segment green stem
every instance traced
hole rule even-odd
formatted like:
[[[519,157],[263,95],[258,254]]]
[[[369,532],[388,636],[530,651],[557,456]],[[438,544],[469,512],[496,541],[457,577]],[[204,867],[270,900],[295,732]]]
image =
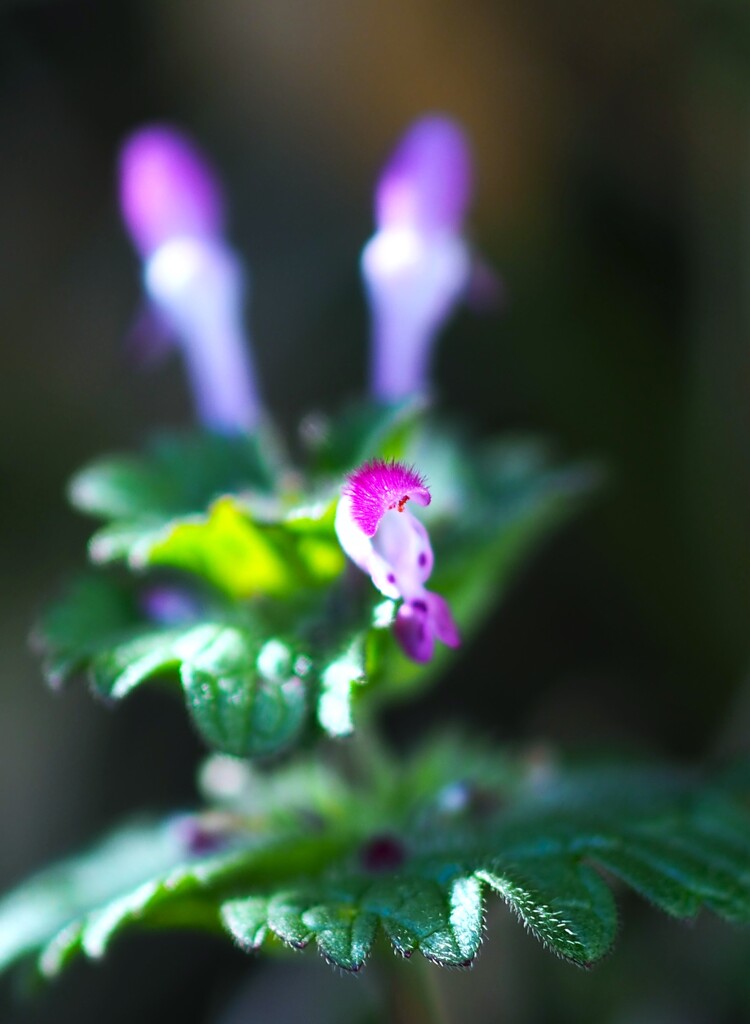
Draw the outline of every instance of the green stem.
[[[381,974],[384,980],[386,1014],[384,1018],[391,1024],[450,1024],[440,988],[437,968],[418,954],[413,961],[406,962],[388,952],[383,952],[381,959]]]
[[[392,753],[388,749],[379,732],[375,719],[370,710],[363,708],[358,709],[355,732],[350,742],[350,761],[357,776],[376,794],[386,794],[393,786],[395,764]]]

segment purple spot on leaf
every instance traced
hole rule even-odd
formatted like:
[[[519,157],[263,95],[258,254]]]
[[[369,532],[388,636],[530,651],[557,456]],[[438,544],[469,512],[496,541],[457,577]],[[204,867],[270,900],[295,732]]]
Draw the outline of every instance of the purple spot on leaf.
[[[391,872],[402,866],[406,858],[406,850],[402,842],[395,836],[384,834],[372,838],[363,846],[360,852],[360,861],[363,867],[367,871],[375,873]]]
[[[196,817],[187,816],[179,819],[175,822],[175,830],[179,841],[188,855],[199,857],[206,856],[218,852],[226,846],[227,838],[224,832]]]

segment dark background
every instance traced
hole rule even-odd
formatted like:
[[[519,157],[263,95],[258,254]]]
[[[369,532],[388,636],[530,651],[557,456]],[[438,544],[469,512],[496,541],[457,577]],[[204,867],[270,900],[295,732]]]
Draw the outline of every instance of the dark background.
[[[127,812],[190,805],[200,750],[177,703],[151,694],[137,695],[113,713],[92,702],[81,685],[57,696],[46,692],[25,640],[35,615],[66,574],[80,565],[88,526],[66,508],[62,490],[71,470],[98,453],[137,445],[151,429],[188,423],[192,412],[177,359],[143,373],[124,341],[139,304],[138,265],[118,221],[112,165],[123,134],[148,119],[172,120],[192,132],[221,168],[231,203],[231,237],[252,268],[255,353],[268,405],[288,429],[310,408],[332,409],[364,387],[366,320],[357,274],[357,253],[370,232],[372,185],[381,162],[408,121],[426,111],[443,110],[463,120],[474,142],[479,179],[471,230],[478,248],[503,275],[509,299],[502,315],[459,314],[443,339],[435,370],[444,405],[483,433],[512,428],[547,433],[565,456],[597,456],[609,467],[609,483],[587,512],[538,553],[452,678],[391,717],[400,742],[432,722],[463,720],[500,739],[653,751],[696,761],[747,749],[750,724],[746,677],[750,602],[750,10],[745,0],[296,0],[3,1],[0,11],[0,594],[0,888],[83,844]],[[590,975],[553,961],[500,910],[490,917],[491,938],[473,973],[444,973],[440,980],[456,1021],[724,1024],[750,1020],[747,937],[709,920],[687,929],[628,901],[617,955]],[[35,1003],[2,1010],[2,1022],[119,1022],[352,1021],[351,1002],[372,999],[375,981],[340,978],[309,957],[263,968],[216,941],[197,936],[124,940],[104,966],[80,966]]]

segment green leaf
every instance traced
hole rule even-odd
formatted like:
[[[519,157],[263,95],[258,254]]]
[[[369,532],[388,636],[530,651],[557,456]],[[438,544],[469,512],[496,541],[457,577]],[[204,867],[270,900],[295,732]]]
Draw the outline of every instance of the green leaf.
[[[76,671],[86,670],[95,692],[106,699],[119,700],[150,678],[165,674],[181,680],[189,710],[196,727],[208,744],[226,753],[244,757],[268,756],[289,748],[307,723],[312,692],[317,694],[316,683],[309,676],[313,662],[301,651],[294,651],[248,612],[237,621],[217,619],[162,627],[145,620],[128,594],[107,579],[82,580],[59,605],[50,611],[38,631],[38,639],[48,652],[47,675],[55,685]]]
[[[223,795],[221,808],[115,836],[88,854],[31,880],[0,903],[0,967],[32,954],[43,974],[55,975],[77,954],[99,959],[118,935],[132,927],[224,928],[242,948],[253,951],[274,940],[298,949],[313,942],[329,961],[347,970],[360,969],[381,933],[403,957],[417,952],[438,963],[455,966],[471,963],[481,942],[486,895],[497,894],[531,933],[556,954],[576,964],[590,966],[611,950],[618,918],[607,877],[616,876],[673,916],[692,916],[703,906],[732,921],[750,923],[750,806],[747,789],[702,782],[666,768],[602,765],[570,770],[549,764],[542,775],[523,761],[502,757],[493,769],[490,754],[441,741],[365,789],[301,762],[269,777],[255,771],[236,775],[231,793],[217,781],[217,763],[210,772]],[[229,644],[221,654],[230,668],[238,661]],[[281,675],[285,657],[276,651]]]
[[[307,423],[303,435],[313,452],[313,472],[327,475],[340,476],[371,458],[404,459],[414,437],[421,426],[427,406],[423,399],[417,398],[390,404],[357,404],[332,419],[319,418]]]
[[[363,637],[347,629],[344,640],[329,635],[325,644],[283,639],[294,633],[296,609],[285,609],[293,618],[292,628],[283,628],[278,608],[241,610],[205,606],[199,617],[163,627],[145,618],[132,593],[108,578],[83,579],[43,619],[36,638],[45,651],[48,681],[56,685],[76,672],[86,672],[95,693],[108,700],[121,700],[137,687],[158,675],[180,680],[191,719],[208,746],[239,757],[266,757],[289,749],[311,723],[314,710],[320,727],[331,735],[342,736],[353,730],[352,698],[354,688],[364,681]],[[311,632],[315,632],[316,619],[311,619]]]
[[[104,519],[117,521],[162,520],[175,516],[203,511],[211,502],[222,495],[253,490],[268,493],[273,489],[279,468],[276,440],[266,432],[261,435],[241,435],[201,434],[189,436],[166,436],[156,439],[143,457],[115,456],[99,460],[78,473],[71,482],[69,492],[72,503],[82,511]]]
[[[541,858],[537,860],[529,858],[516,865],[478,872],[478,877],[502,897],[528,929],[553,952],[577,964],[588,965],[601,958],[612,947],[617,927],[617,913],[611,893],[603,880],[593,869],[576,861]]]
[[[93,560],[101,565],[125,559],[132,569],[165,568],[180,570],[208,582],[232,600],[242,600],[258,595],[287,599],[303,588],[313,588],[328,584],[341,574],[346,561],[333,529],[333,503],[311,508],[285,510],[275,506],[272,522],[258,521],[249,509],[229,496],[213,502],[206,514],[174,518],[164,522],[113,523],[96,532],[90,542],[90,553]]]
[[[258,594],[274,597],[289,597],[302,587],[311,587],[329,582],[337,577],[344,569],[344,556],[334,534],[332,515],[315,519],[311,516],[295,516],[287,522],[260,525],[230,498],[223,498],[212,505],[207,515],[189,520],[178,520],[171,524],[158,536],[151,535],[131,552],[131,563],[141,566],[163,566],[180,569],[202,577],[233,599],[242,599]]]
[[[273,754],[290,746],[304,726],[308,711],[306,690],[303,680],[309,668],[309,661],[296,656],[290,648],[278,640],[269,641],[259,650],[253,647],[246,633],[233,628],[218,628],[213,636],[193,658],[182,661],[181,677],[192,719],[208,744],[222,751],[241,757],[255,757]]]
[[[0,903],[0,970],[26,952],[50,946],[44,965],[45,973],[54,973],[64,965],[70,947],[78,943],[86,914],[111,905],[112,901],[170,870],[179,860],[183,852],[176,833],[168,824],[134,824],[105,839],[86,854],[63,863],[38,875]]]
[[[112,639],[131,627],[136,616],[135,606],[130,594],[107,579],[89,576],[80,578],[71,586],[65,599],[52,606],[42,619],[34,634],[34,643],[45,652],[44,671],[50,685],[57,686],[75,672],[83,668],[104,644],[112,644]]]
[[[239,599],[262,593],[277,597],[291,594],[297,582],[294,567],[267,533],[239,510],[231,499],[224,498],[212,505],[208,515],[189,520],[178,520],[166,527],[162,534],[131,553],[131,560],[143,566],[164,566],[180,569],[203,577],[232,598]]]

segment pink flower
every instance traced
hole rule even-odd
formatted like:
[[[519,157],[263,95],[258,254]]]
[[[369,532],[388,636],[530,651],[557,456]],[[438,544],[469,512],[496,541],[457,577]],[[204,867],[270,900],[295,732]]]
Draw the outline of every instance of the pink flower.
[[[377,186],[375,208],[377,230],[362,252],[361,266],[371,312],[372,334],[372,391],[379,400],[395,401],[429,390],[429,364],[437,335],[467,289],[471,271],[471,254],[463,235],[463,222],[472,192],[472,164],[467,140],[461,126],[446,117],[430,116],[417,121],[405,134],[388,161]]]
[[[241,263],[223,239],[224,205],[220,184],[206,158],[185,135],[168,126],[148,126],[134,133],[123,145],[119,163],[119,196],[124,223],[143,260],[143,279],[152,317],[161,332],[177,340],[186,362],[199,419],[212,430],[230,433],[255,428],[261,413],[244,319],[245,275]]]
[[[384,170],[376,191],[376,217],[379,230],[408,225],[424,231],[446,231],[461,232],[473,189],[473,169],[470,148],[463,128],[450,118],[438,115],[428,115],[415,122],[401,139]]]
[[[119,166],[119,197],[123,219],[134,242],[145,260],[163,244],[176,237],[220,239],[224,225],[224,202],[218,180],[213,169],[188,138],[170,126],[152,125],[140,129],[127,140],[120,153]]]
[[[369,538],[374,536],[385,512],[394,509],[404,511],[405,503],[412,499],[422,506],[428,505],[432,498],[422,478],[414,469],[393,461],[376,460],[364,465],[350,475],[342,493],[351,499],[353,517],[360,528]]]
[[[415,661],[426,662],[433,656],[436,639],[452,647],[459,646],[460,638],[449,608],[443,598],[427,590],[425,584],[432,572],[434,557],[427,530],[406,506],[411,502],[424,507],[430,503],[431,495],[422,477],[412,468],[394,461],[375,460],[362,466],[348,476],[337,509],[335,524],[338,539],[347,555],[364,571],[368,573],[377,589],[391,599],[403,599],[395,623],[395,634],[406,654]]]
[[[473,163],[468,139],[461,125],[447,116],[431,115],[417,120],[404,134],[384,168],[376,189],[375,204],[376,232],[362,250],[361,267],[371,315],[371,389],[376,398],[390,403],[429,391],[430,361],[437,337],[463,298],[481,308],[495,305],[502,294],[501,282],[487,266],[477,261],[465,236],[464,224],[473,193]]]

